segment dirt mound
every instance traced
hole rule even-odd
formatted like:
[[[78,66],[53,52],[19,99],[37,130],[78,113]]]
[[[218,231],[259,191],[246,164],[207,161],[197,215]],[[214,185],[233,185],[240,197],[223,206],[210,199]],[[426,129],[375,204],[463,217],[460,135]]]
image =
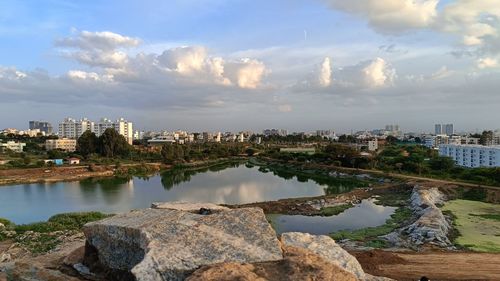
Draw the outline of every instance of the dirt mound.
[[[396,264],[407,264],[407,261],[394,253],[380,250],[371,250],[373,251],[355,252],[350,254],[354,255],[365,271],[374,274],[378,273],[377,270],[380,265],[385,264],[383,265]]]
[[[256,263],[250,264],[228,263],[206,266],[194,272],[186,281],[204,281],[219,280],[224,281],[235,280],[248,281],[253,280],[261,281],[268,280],[285,281],[314,280],[338,280],[336,281],[358,280],[354,275],[316,255],[309,251],[304,249],[293,247],[285,247],[284,252],[284,259],[279,261]]]

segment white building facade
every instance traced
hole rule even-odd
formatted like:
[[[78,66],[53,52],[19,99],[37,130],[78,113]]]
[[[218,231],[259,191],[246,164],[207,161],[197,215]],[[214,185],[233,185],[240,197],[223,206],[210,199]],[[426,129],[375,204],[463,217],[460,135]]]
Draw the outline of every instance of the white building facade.
[[[99,122],[95,122],[91,121],[86,118],[77,120],[70,118],[65,118],[63,122],[59,124],[59,128],[58,135],[60,138],[77,139],[85,132],[88,130],[95,133],[98,136],[102,135],[106,129],[111,128],[116,130],[120,135],[124,136],[128,143],[132,144],[134,136],[133,127],[133,123],[121,118],[115,121],[106,118],[102,118]]]
[[[456,145],[447,144],[439,146],[439,155],[442,156],[450,157],[454,160],[456,164],[460,166],[472,168],[483,167],[500,167],[500,146],[492,146],[470,145]]]

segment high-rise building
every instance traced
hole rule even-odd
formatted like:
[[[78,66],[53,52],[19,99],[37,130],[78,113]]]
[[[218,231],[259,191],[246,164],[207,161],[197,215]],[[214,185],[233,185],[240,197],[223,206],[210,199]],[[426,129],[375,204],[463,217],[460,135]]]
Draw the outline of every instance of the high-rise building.
[[[446,135],[450,136],[454,134],[454,125],[452,124],[435,124],[435,135]]]
[[[80,137],[84,132],[88,130],[93,131],[94,129],[94,123],[86,118],[81,119],[77,120],[70,118],[65,118],[64,121],[59,124],[58,136],[61,138],[76,139]]]
[[[132,144],[134,136],[133,129],[133,123],[121,118],[114,122],[106,118],[102,118],[99,122],[95,122],[91,121],[86,118],[81,119],[77,120],[70,118],[65,118],[63,122],[59,124],[59,130],[58,135],[60,138],[77,139],[86,131],[88,130],[95,133],[98,136],[102,135],[106,129],[110,128],[115,130],[121,135],[125,137],[126,141],[130,144]]]
[[[39,132],[45,132],[46,135],[48,135],[52,134],[53,130],[51,123],[44,121],[29,121],[29,129],[31,130],[35,130],[37,129],[41,131]]]
[[[435,135],[442,135],[443,133],[443,128],[442,124],[435,124]]]
[[[454,133],[454,125],[452,124],[448,124],[444,125],[444,133],[449,136],[453,135]]]

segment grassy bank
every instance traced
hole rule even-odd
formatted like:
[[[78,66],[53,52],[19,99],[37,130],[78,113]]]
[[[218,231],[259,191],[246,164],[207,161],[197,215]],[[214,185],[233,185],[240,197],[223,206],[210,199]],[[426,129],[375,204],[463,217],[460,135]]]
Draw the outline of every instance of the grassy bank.
[[[468,200],[453,200],[446,203],[442,208],[444,211],[448,211],[452,213],[454,217],[454,226],[458,232],[458,236],[454,240],[455,243],[461,246],[475,251],[488,252],[500,252],[500,205]]]
[[[10,239],[18,243],[22,247],[35,254],[48,252],[64,241],[64,238],[73,235],[80,231],[84,224],[106,218],[112,215],[105,214],[98,212],[82,212],[78,213],[67,213],[55,215],[51,217],[45,222],[38,222],[27,224],[16,225],[8,220],[0,218],[0,222],[6,227],[0,231],[0,241]]]

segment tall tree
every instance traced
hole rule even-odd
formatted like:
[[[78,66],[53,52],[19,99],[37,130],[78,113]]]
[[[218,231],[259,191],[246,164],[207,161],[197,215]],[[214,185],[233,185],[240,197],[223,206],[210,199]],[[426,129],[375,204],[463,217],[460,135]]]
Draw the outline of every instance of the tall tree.
[[[94,133],[89,130],[85,132],[78,138],[77,143],[77,150],[82,156],[87,157],[91,154],[93,153],[97,153],[98,152],[99,144],[99,139]]]
[[[128,155],[130,151],[130,147],[125,138],[113,129],[109,127],[99,138],[99,150],[101,154],[106,157],[124,156]]]

